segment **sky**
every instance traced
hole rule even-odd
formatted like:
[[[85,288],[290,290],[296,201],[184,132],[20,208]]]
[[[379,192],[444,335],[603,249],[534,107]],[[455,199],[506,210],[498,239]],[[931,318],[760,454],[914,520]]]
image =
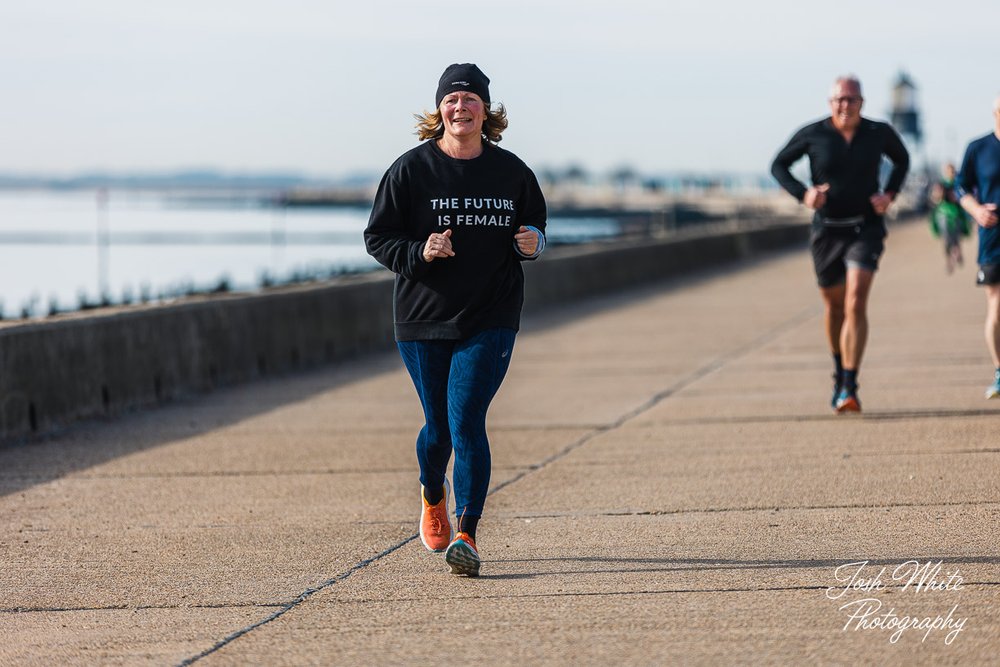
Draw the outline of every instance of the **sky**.
[[[627,165],[643,173],[767,173],[769,160],[797,127],[827,114],[829,84],[840,74],[855,73],[864,85],[866,117],[888,119],[891,87],[901,69],[917,83],[927,158],[959,160],[967,142],[992,130],[991,103],[1000,90],[997,42],[1000,6],[995,0],[955,0],[951,2],[764,0],[757,1],[515,0],[470,3],[367,0],[49,0],[45,2],[5,2],[0,10],[0,172],[67,175],[93,169],[125,173],[209,167],[230,172],[291,171],[311,176],[337,178],[361,172],[382,173],[397,156],[416,144],[412,116],[433,106],[438,76],[452,62],[476,62],[491,79],[490,96],[506,106],[511,124],[501,144],[537,169],[579,164],[594,173]]]

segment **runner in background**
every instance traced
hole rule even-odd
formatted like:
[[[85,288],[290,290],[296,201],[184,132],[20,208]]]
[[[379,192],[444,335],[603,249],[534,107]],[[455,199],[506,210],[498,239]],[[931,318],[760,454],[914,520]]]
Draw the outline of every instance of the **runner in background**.
[[[932,186],[930,193],[930,201],[932,205],[929,217],[932,234],[936,237],[944,239],[944,246],[946,262],[946,273],[951,274],[957,266],[962,266],[964,261],[961,246],[961,238],[970,234],[967,214],[958,203],[958,196],[955,190],[956,169],[952,163],[945,163],[941,169],[941,179]]]
[[[998,226],[998,208],[1000,204],[1000,94],[993,103],[994,127],[993,132],[971,142],[966,150],[958,180],[958,192],[961,205],[977,223],[979,240],[977,284],[983,286],[986,292],[987,310],[985,329],[985,338],[995,369],[993,382],[984,393],[987,399],[1000,397],[1000,230]]]
[[[861,117],[863,102],[861,85],[856,77],[840,77],[834,82],[829,99],[831,116],[809,124],[797,131],[776,156],[771,167],[772,174],[786,191],[814,211],[810,245],[818,284],[825,306],[825,329],[835,368],[832,406],[837,413],[861,411],[857,380],[868,336],[867,310],[869,293],[884,247],[883,240],[887,233],[883,217],[902,186],[909,164],[909,155],[899,136],[888,124]],[[809,158],[811,185],[805,185],[790,173],[790,167],[804,156]],[[883,155],[891,160],[894,166],[883,189],[878,182]]]

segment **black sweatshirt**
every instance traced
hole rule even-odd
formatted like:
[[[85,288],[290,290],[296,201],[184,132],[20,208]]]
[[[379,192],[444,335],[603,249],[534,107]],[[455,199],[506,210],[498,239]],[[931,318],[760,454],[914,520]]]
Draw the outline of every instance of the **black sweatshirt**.
[[[828,183],[830,187],[826,194],[826,204],[816,212],[815,223],[821,225],[823,219],[841,219],[863,216],[866,223],[881,224],[881,218],[873,210],[869,198],[880,191],[879,180],[882,155],[887,156],[894,164],[885,187],[885,193],[899,193],[909,165],[909,155],[899,136],[891,126],[885,123],[862,118],[849,145],[833,125],[830,117],[802,127],[778,153],[771,166],[771,173],[783,188],[801,202],[808,188],[789,173],[789,168],[804,155],[809,156],[812,183],[816,185]]]
[[[365,237],[367,251],[380,263],[396,273],[394,296],[395,338],[400,341],[464,339],[493,326],[518,329],[523,297],[523,273],[513,237],[521,225],[534,227],[544,233],[546,217],[545,203],[535,175],[517,156],[486,142],[482,154],[471,160],[454,159],[444,154],[432,139],[401,155],[384,175],[377,192]],[[451,241],[455,256],[425,261],[421,252],[430,234],[452,229]]]

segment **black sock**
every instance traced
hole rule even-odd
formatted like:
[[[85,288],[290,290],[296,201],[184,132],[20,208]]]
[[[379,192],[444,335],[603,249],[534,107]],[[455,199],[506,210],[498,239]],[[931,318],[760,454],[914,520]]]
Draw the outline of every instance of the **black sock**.
[[[832,354],[834,360],[835,368],[835,378],[838,383],[842,382],[843,374],[842,356],[840,353]]]
[[[857,378],[858,370],[844,369],[843,372],[843,386],[850,391],[853,391],[857,389]]]
[[[468,516],[464,515],[458,518],[458,527],[457,532],[466,532],[474,541],[476,537],[476,530],[480,517],[478,516]]]
[[[435,489],[424,487],[423,490],[424,497],[427,503],[434,505],[438,504],[444,497],[445,490],[443,485],[440,487]]]

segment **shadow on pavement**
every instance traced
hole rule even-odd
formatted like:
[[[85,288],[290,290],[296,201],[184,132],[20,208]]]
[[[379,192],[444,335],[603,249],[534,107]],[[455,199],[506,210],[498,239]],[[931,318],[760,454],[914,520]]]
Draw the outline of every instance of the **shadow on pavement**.
[[[915,561],[921,565],[926,563],[948,565],[1000,565],[1000,556],[962,556],[950,557],[926,555],[922,557],[880,558],[847,557],[835,559],[746,561],[742,560],[665,558],[625,558],[585,556],[577,557],[485,560],[484,563],[499,564],[530,563],[584,563],[607,567],[549,570],[544,571],[501,574],[480,574],[481,579],[512,580],[529,579],[550,576],[693,571],[808,569],[833,569],[848,564],[866,562],[868,567],[882,566],[893,568],[910,561]]]
[[[46,483],[109,461],[157,447],[176,440],[196,437],[360,380],[397,370],[400,364],[395,354],[381,353],[323,368],[268,378],[237,386],[222,387],[210,393],[181,398],[154,407],[103,419],[97,419],[70,425],[60,432],[34,439],[0,446],[0,497],[17,493],[33,486]]]

